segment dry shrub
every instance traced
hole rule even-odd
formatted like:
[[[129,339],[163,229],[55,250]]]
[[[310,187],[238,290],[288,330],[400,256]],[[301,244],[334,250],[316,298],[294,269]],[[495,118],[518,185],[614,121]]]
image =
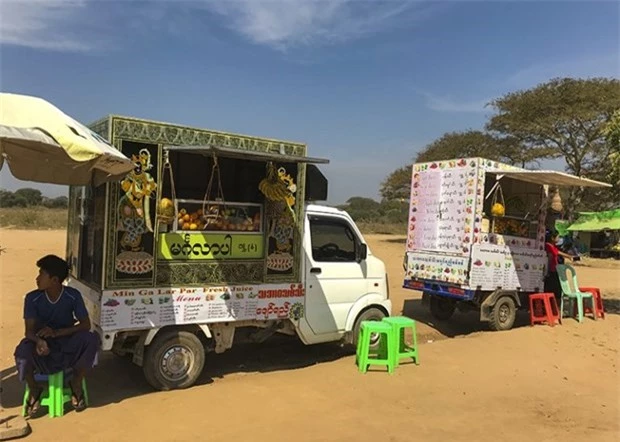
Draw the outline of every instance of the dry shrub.
[[[42,207],[30,207],[26,208],[15,207],[11,208],[0,208],[0,227],[5,228],[35,230],[45,230],[66,229],[67,225],[68,215],[67,209],[54,209]]]

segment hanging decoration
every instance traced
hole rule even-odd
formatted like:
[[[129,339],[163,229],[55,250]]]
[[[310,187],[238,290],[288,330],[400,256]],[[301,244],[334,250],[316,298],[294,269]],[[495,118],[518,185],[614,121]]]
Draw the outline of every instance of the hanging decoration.
[[[142,274],[150,272],[153,266],[153,256],[143,250],[142,237],[146,232],[153,232],[150,209],[150,199],[158,186],[148,171],[152,169],[151,154],[147,149],[141,149],[138,155],[132,155],[132,160],[136,167],[119,183],[124,194],[119,203],[119,219],[118,230],[123,232],[120,243],[123,250],[116,258],[116,269],[124,273],[133,274]]]
[[[267,162],[267,173],[265,178],[261,180],[258,187],[268,200],[275,202],[285,202],[291,216],[295,221],[295,213],[293,207],[295,204],[295,194],[297,187],[292,177],[286,171],[283,167],[276,169],[275,165],[271,162]]]

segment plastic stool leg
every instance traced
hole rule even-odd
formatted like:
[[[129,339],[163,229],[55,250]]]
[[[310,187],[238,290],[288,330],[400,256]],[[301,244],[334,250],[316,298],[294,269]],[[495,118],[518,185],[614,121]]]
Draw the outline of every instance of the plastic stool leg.
[[[592,311],[594,318],[595,321],[598,320],[597,307],[596,303],[595,296],[593,293],[590,299],[592,307]]]
[[[552,314],[551,302],[549,298],[547,297],[545,298],[544,299],[544,305],[546,316],[547,321],[549,325],[553,327],[555,324]]]
[[[413,340],[413,346],[415,353],[414,361],[416,365],[419,365],[420,361],[419,360],[419,351],[417,337],[417,332],[415,320],[412,326]]]
[[[393,374],[395,370],[395,354],[398,354],[393,351],[398,346],[398,342],[391,328],[385,335],[387,339],[387,348],[388,354],[386,355],[388,363],[388,373]],[[390,349],[392,351],[390,354]]]
[[[366,373],[368,368],[368,359],[370,339],[370,334],[368,330],[362,327],[361,334],[360,345],[361,345],[359,358],[358,363],[358,368],[361,373]]]
[[[49,376],[49,383],[53,390],[54,413],[54,417],[60,417],[64,415],[64,373],[61,371]]]
[[[88,406],[90,405],[89,400],[88,392],[87,387],[86,380],[87,379],[83,378],[82,383],[83,397],[86,405]]]
[[[57,403],[55,383],[56,381],[55,374],[49,374],[48,377],[48,396],[47,400],[48,412],[48,417],[52,418],[56,417],[57,409]]]
[[[30,391],[28,384],[26,384],[24,394],[22,406],[22,417],[26,417],[26,413],[27,403]]]

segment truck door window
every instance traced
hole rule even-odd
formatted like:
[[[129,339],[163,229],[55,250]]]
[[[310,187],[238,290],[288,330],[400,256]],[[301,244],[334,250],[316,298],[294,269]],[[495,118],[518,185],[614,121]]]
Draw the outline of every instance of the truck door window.
[[[356,237],[349,224],[344,221],[335,218],[321,217],[312,217],[310,220],[310,228],[313,260],[317,262],[355,262],[356,258]]]

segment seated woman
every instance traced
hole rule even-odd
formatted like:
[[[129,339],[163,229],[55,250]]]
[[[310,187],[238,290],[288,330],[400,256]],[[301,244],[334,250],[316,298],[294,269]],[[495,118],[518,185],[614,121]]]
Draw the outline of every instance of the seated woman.
[[[86,371],[93,367],[99,344],[98,336],[90,331],[91,323],[82,296],[78,290],[61,285],[68,275],[68,266],[66,261],[54,255],[48,255],[38,260],[39,273],[36,279],[37,289],[27,294],[24,303],[25,337],[18,345],[14,353],[21,381],[26,380],[30,390],[30,395],[27,399],[27,413],[31,416],[36,414],[40,406],[40,398],[43,388],[35,383],[34,373],[51,374],[71,368],[73,369],[73,376],[70,383],[72,391],[72,405],[79,412],[86,407],[81,386]]]
[[[559,277],[557,271],[557,265],[560,264],[560,257],[568,259],[575,259],[575,256],[560,251],[556,245],[559,236],[559,232],[555,230],[547,231],[545,242],[545,248],[548,258],[548,272],[544,281],[544,291],[550,293],[554,293],[559,306],[561,301],[562,293]]]

